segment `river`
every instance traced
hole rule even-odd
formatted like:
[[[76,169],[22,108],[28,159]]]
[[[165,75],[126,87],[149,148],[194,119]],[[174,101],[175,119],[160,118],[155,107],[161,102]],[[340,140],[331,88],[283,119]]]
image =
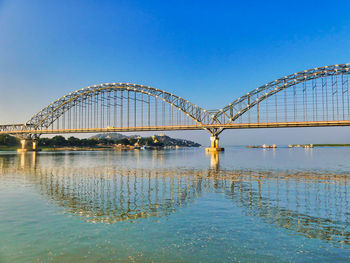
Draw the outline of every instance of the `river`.
[[[194,148],[173,150],[116,152],[112,151],[80,152],[45,152],[20,154],[9,152],[0,152],[0,262],[210,262],[350,262],[350,148],[344,147],[304,149],[297,148],[251,149],[240,147],[228,147],[225,152],[215,155],[207,155],[202,148]]]

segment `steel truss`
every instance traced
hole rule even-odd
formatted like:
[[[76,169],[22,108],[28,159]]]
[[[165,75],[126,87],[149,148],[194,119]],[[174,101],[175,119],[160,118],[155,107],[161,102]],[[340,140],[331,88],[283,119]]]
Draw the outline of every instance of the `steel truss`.
[[[225,107],[216,112],[212,121],[214,123],[226,124],[235,122],[238,119],[244,114],[256,106],[258,108],[261,103],[269,98],[290,88],[297,87],[300,83],[304,84],[303,88],[298,86],[298,90],[302,92],[304,96],[303,99],[303,103],[307,104],[307,96],[305,96],[306,88],[305,83],[319,79],[326,79],[327,77],[331,77],[332,88],[338,79],[333,79],[333,77],[340,76],[342,77],[342,91],[349,94],[349,86],[348,79],[350,64],[341,64],[339,65],[326,66],[303,71],[289,75],[271,82],[259,87],[234,101]],[[325,93],[320,94],[316,94],[323,99],[323,106],[327,106],[328,102],[325,101]],[[311,106],[315,107],[315,95],[313,92],[310,103],[313,102]],[[279,113],[277,107],[275,110],[275,114]],[[261,115],[261,111],[258,110],[258,115]],[[336,93],[332,93],[334,99]],[[315,86],[311,87],[315,90],[316,86],[312,83]],[[294,90],[294,94],[296,94],[296,90]],[[283,108],[287,108],[285,104]],[[308,111],[304,111],[305,115]],[[261,118],[257,115],[257,119]],[[287,97],[282,99],[287,100]],[[343,79],[345,75],[346,80]],[[274,104],[278,106],[278,103]]]
[[[126,131],[196,130],[205,129],[216,137],[225,129],[251,128],[288,127],[350,126],[350,101],[349,74],[350,64],[342,64],[316,68],[295,73],[268,83],[256,89],[237,99],[222,109],[218,110],[206,110],[186,100],[168,92],[146,86],[126,83],[109,83],[87,87],[71,93],[55,101],[36,114],[24,124],[8,125],[0,125],[0,133],[28,135],[71,133]]]
[[[97,107],[108,108],[99,112],[102,116],[94,116],[104,122],[104,118],[110,118],[109,114],[111,109],[113,117],[116,118],[116,112],[118,109],[121,116],[119,125],[124,126],[123,120],[127,122],[129,128],[131,118],[135,116],[137,102],[141,105],[140,110],[142,114],[146,110],[150,113],[147,115],[149,127],[150,126],[151,108],[144,105],[146,104],[151,105],[151,97],[155,98],[154,103],[155,107],[151,110],[162,111],[157,106],[157,100],[167,104],[186,115],[199,125],[212,119],[212,114],[192,103],[182,98],[167,92],[149,87],[140,85],[126,83],[107,83],[88,87],[71,93],[55,101],[35,115],[26,123],[27,128],[29,125],[34,130],[41,130],[49,128],[52,124],[65,114],[73,108],[77,107],[80,112],[74,112],[75,115],[83,114],[82,110],[90,110],[91,115],[98,110]],[[157,122],[158,113],[153,121]],[[134,116],[129,116],[133,109]],[[122,114],[127,114],[125,119]],[[133,104],[134,109],[129,108]],[[85,116],[86,119],[92,116]],[[174,115],[174,110],[170,112]],[[134,117],[134,122],[137,120]],[[163,103],[163,110],[165,106]],[[66,116],[67,118],[73,116]]]

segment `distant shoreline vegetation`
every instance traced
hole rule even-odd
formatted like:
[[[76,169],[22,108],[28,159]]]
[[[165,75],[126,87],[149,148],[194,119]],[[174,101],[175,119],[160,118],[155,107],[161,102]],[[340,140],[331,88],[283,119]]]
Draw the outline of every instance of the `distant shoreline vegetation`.
[[[180,139],[175,139],[165,135],[155,135],[150,137],[132,136],[127,136],[116,133],[109,133],[105,134],[99,134],[89,138],[80,139],[72,136],[67,139],[63,136],[59,135],[51,138],[38,138],[38,147],[42,149],[51,149],[72,147],[73,148],[89,148],[87,149],[96,148],[103,148],[144,147],[142,146],[149,147],[159,148],[170,147],[200,147],[200,144],[188,140]],[[0,150],[16,150],[20,145],[19,139],[13,136],[6,134],[0,134]]]
[[[288,147],[291,148],[306,148],[323,147],[350,147],[350,144],[289,144]],[[278,148],[280,147],[275,144],[273,145],[248,145],[245,147],[250,148]],[[282,147],[284,147],[283,145]]]
[[[350,144],[314,144],[314,147],[350,147]]]

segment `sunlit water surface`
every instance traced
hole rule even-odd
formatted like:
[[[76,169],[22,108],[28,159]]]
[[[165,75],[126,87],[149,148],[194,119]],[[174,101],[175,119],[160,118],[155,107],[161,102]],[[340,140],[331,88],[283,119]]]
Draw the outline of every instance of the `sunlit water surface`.
[[[34,153],[20,154],[5,152],[0,154],[0,262],[230,262],[234,261],[249,262],[350,262],[350,148],[283,149],[269,150],[238,148],[228,148],[221,155],[206,155],[203,149],[192,149],[161,151],[101,152],[88,152]]]

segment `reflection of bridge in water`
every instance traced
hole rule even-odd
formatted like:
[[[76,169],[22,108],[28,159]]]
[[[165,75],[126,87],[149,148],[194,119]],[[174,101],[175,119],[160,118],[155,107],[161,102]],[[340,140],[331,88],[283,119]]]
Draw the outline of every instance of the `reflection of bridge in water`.
[[[231,171],[210,169],[206,170],[184,169],[143,169],[115,167],[72,168],[68,167],[47,167],[39,162],[34,152],[33,155],[21,155],[23,159],[9,164],[5,156],[0,156],[0,176],[17,173],[23,175],[25,179],[38,188],[41,194],[65,209],[67,213],[73,214],[80,217],[84,220],[97,223],[113,223],[126,220],[136,220],[141,218],[167,216],[174,212],[211,192],[222,194],[233,202],[233,205],[241,207],[246,215],[260,218],[263,222],[281,227],[310,238],[315,238],[328,241],[338,245],[350,245],[350,209],[348,191],[350,179],[349,174],[298,172],[292,172],[236,170]]]
[[[0,133],[9,133],[22,138],[22,146],[24,151],[28,140],[33,141],[33,148],[37,147],[34,141],[43,134],[93,133],[106,132],[126,132],[188,130],[205,130],[210,133],[212,145],[210,151],[219,151],[219,134],[226,129],[265,128],[300,127],[350,126],[350,117],[349,64],[341,64],[306,70],[283,77],[259,87],[240,97],[221,109],[217,110],[206,110],[180,97],[165,91],[142,85],[126,83],[109,83],[91,86],[68,94],[56,100],[44,108],[23,124],[0,125]]]

